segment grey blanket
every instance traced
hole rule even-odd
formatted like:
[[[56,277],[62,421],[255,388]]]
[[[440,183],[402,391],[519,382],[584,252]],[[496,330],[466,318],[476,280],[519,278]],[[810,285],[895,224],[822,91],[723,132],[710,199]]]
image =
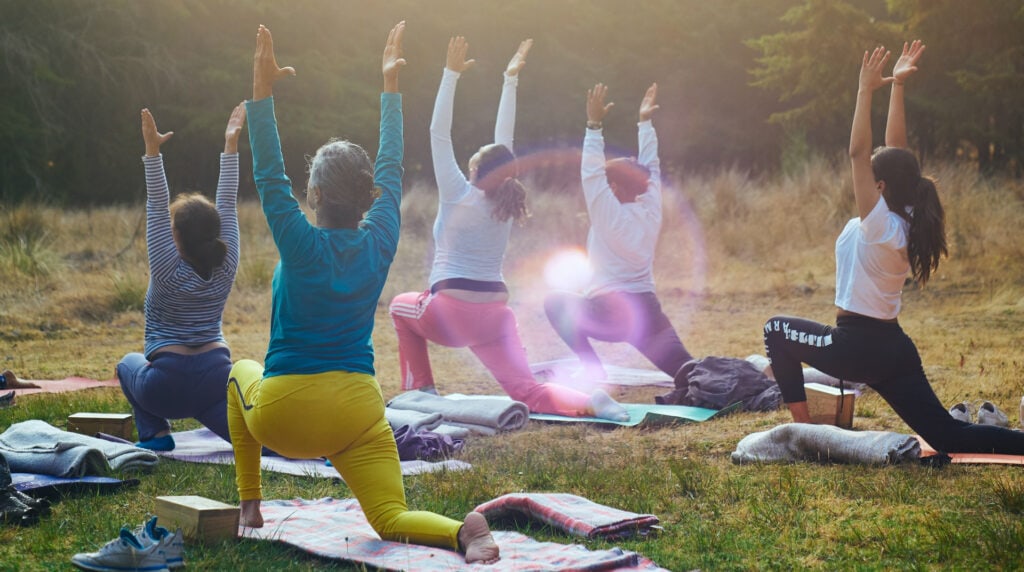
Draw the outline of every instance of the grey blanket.
[[[891,432],[875,431],[852,431],[829,425],[791,423],[778,426],[768,431],[754,433],[743,438],[731,456],[733,463],[759,462],[763,463],[809,461],[875,465],[893,464],[920,459],[920,444],[913,436]]]
[[[410,391],[397,396],[388,404],[388,408],[418,411],[422,413],[441,413],[445,425],[453,425],[466,428],[475,433],[488,434],[523,429],[529,420],[529,410],[525,404],[508,399],[489,397],[451,399],[419,391]]]
[[[112,470],[136,470],[154,467],[160,458],[152,451],[58,429],[40,420],[29,420],[11,425],[0,437],[0,452],[7,460],[13,472],[42,474],[68,478],[74,478],[90,475],[102,475]]]
[[[463,439],[470,434],[469,429],[444,423],[443,416],[439,413],[425,413],[409,409],[402,409],[387,407],[385,411],[385,415],[390,425],[394,431],[398,431],[401,427],[406,426],[411,428],[413,432],[422,431],[429,431],[456,438]]]

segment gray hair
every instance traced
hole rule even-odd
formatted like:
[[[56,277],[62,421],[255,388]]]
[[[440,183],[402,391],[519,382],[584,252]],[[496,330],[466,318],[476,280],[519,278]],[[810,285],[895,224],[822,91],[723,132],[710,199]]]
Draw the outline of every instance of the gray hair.
[[[308,188],[319,188],[321,192],[321,204],[313,205],[320,216],[324,215],[344,226],[356,226],[380,193],[374,186],[373,173],[373,166],[367,153],[362,147],[349,141],[332,138],[318,149],[314,156],[308,159],[307,170],[309,175]]]

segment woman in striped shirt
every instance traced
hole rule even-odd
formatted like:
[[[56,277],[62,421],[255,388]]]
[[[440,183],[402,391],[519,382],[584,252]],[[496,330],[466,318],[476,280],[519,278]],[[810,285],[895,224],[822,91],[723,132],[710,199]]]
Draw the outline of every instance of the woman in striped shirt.
[[[237,143],[245,118],[245,106],[240,104],[233,111],[227,124],[215,205],[200,194],[181,194],[170,204],[160,148],[174,133],[160,133],[149,110],[141,111],[142,131],[146,152],[143,158],[147,188],[147,243],[150,271],[150,279],[145,302],[145,354],[130,353],[121,360],[116,370],[123,391],[133,408],[140,441],[136,446],[156,450],[171,450],[175,446],[168,419],[194,418],[226,440],[230,440],[226,412],[226,383],[233,362],[221,328],[222,313],[233,284],[239,259],[239,235],[236,204],[238,185],[238,164]]]

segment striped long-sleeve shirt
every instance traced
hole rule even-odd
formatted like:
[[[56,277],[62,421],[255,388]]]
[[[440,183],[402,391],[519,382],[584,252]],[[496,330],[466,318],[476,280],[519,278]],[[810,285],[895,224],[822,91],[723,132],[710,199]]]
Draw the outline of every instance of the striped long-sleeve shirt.
[[[203,279],[180,255],[173,239],[169,206],[169,191],[164,171],[162,156],[143,156],[147,188],[147,242],[150,272],[150,279],[145,302],[145,355],[150,358],[159,348],[174,344],[199,345],[216,341],[224,342],[221,324],[223,310],[232,287],[239,260],[239,233],[236,203],[239,177],[238,154],[221,154],[221,166],[215,205],[221,217],[221,238],[228,248],[224,264],[214,269],[209,280]]]

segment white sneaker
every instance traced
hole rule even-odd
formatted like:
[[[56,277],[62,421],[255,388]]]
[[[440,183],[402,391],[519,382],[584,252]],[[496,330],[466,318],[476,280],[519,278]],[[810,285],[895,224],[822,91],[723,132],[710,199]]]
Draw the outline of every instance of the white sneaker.
[[[988,401],[984,401],[978,409],[977,420],[978,424],[998,426],[1001,427],[1009,427],[1009,423],[1008,416],[992,403]]]
[[[119,537],[109,542],[96,552],[75,554],[71,559],[72,564],[82,569],[97,572],[169,572],[164,552],[161,548],[159,543],[154,543],[144,546],[136,536],[124,526],[120,532]]]
[[[157,526],[157,517],[153,516],[134,531],[135,535],[144,546],[156,543],[160,544],[165,556],[168,569],[177,569],[185,566],[184,557],[184,542],[182,530],[179,528],[173,533],[166,528]]]
[[[965,422],[970,423],[972,422],[971,417],[971,408],[969,403],[965,402],[961,402],[956,404],[949,409],[949,413],[954,419]]]

